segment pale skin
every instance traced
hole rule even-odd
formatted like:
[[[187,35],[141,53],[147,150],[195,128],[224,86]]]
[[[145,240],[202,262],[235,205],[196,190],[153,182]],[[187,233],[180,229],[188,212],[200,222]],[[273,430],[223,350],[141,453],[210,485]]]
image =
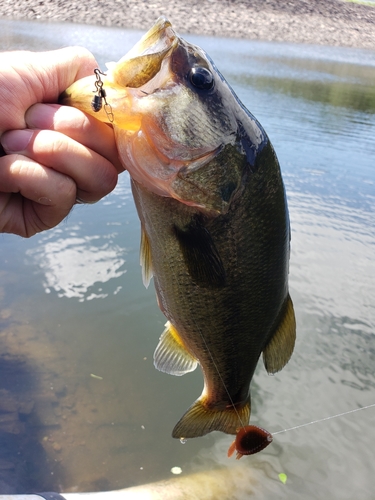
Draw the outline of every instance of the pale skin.
[[[123,169],[119,160],[112,128],[74,108],[57,105],[59,95],[76,80],[92,74],[98,65],[91,53],[83,48],[70,47],[54,51],[36,53],[23,51],[0,53],[0,232],[13,233],[24,237],[28,237],[57,225],[69,214],[77,199],[87,203],[96,202],[113,190],[117,182],[118,175]]]

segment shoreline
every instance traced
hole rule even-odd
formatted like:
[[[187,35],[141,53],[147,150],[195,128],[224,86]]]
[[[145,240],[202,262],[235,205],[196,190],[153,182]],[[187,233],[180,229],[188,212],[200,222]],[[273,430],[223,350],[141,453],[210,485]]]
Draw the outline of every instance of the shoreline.
[[[278,0],[183,0],[172,0],[167,4],[162,0],[141,1],[137,0],[89,0],[79,4],[74,2],[57,0],[42,0],[37,5],[25,0],[3,0],[1,18],[5,19],[67,22],[148,30],[161,14],[169,18],[177,32],[226,37],[258,40],[347,47],[375,50],[375,7],[358,3],[350,3],[343,0],[291,0],[285,3]]]

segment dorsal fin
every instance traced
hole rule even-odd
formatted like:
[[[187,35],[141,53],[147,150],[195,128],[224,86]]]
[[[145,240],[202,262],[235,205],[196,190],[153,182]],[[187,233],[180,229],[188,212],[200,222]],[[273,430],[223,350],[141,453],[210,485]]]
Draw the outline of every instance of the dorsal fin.
[[[158,346],[156,348],[154,355],[154,366],[159,370],[163,372],[178,376],[181,376],[189,372],[194,371],[198,364],[198,361],[189,353],[174,326],[168,321],[165,325],[165,329],[160,338]]]
[[[274,373],[282,369],[289,360],[293,352],[296,336],[296,324],[294,310],[292,301],[289,295],[288,296],[284,312],[278,327],[275,333],[268,343],[263,351],[263,359],[265,367],[268,373]]]
[[[152,261],[151,254],[151,249],[148,237],[142,225],[141,232],[140,255],[140,263],[142,267],[142,276],[143,282],[145,287],[148,288],[150,282],[153,275]]]

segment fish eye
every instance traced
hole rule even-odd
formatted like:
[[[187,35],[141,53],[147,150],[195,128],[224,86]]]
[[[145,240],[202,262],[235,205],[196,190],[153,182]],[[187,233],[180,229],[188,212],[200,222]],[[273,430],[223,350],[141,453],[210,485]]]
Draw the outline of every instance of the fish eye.
[[[207,69],[203,67],[193,67],[190,72],[190,80],[193,85],[198,88],[205,90],[209,90],[213,87],[214,83],[214,79],[212,73]]]

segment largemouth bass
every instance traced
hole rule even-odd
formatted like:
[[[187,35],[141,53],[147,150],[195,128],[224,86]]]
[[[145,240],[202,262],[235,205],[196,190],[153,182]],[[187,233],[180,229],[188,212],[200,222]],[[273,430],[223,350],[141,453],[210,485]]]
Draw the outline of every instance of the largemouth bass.
[[[142,229],[141,252],[143,279],[147,287],[153,275],[159,307],[168,320],[154,355],[156,369],[175,375],[183,375],[201,365],[205,386],[200,397],[185,413],[173,430],[173,438],[188,438],[201,436],[215,430],[235,435],[237,428],[248,423],[250,416],[250,383],[261,353],[267,371],[272,374],[283,368],[293,353],[296,327],[293,306],[288,291],[290,232],[286,197],[278,161],[269,139],[261,125],[246,109],[205,52],[177,35],[168,20],[160,18],[152,29],[117,63],[108,65],[108,73],[101,77],[96,101],[105,100],[106,106],[99,111],[90,107],[96,80],[92,76],[76,82],[63,94],[61,102],[78,107],[114,127],[119,155],[132,180],[132,189]]]

